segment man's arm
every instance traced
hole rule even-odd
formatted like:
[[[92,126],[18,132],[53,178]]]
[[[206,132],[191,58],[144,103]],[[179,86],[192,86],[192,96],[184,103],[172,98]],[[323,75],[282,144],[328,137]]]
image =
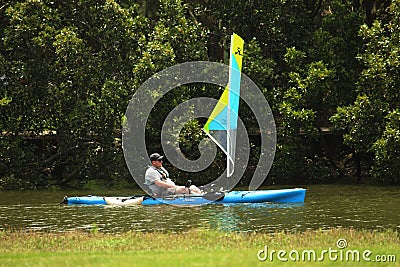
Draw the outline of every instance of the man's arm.
[[[165,188],[174,188],[177,186],[160,180],[155,180],[154,183],[155,184],[160,187]]]

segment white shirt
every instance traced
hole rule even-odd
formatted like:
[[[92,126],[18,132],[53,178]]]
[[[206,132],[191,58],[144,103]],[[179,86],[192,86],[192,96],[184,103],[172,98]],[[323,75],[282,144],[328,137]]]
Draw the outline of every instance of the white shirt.
[[[169,174],[167,170],[163,167],[162,166],[159,170],[153,166],[148,166],[150,167],[146,170],[145,177],[145,183],[156,196],[160,196],[168,190],[167,188],[159,187],[159,186],[155,184],[155,181],[159,180],[167,183],[172,185],[176,184],[169,178]]]

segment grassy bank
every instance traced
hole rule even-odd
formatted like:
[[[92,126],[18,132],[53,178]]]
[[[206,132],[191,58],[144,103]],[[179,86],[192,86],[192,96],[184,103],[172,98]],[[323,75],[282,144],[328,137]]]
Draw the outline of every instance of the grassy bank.
[[[192,230],[186,233],[143,233],[131,232],[120,234],[89,233],[81,232],[49,233],[42,233],[15,231],[6,231],[0,232],[0,266],[264,266],[273,264],[306,266],[336,266],[340,265],[363,266],[368,262],[361,258],[359,262],[351,257],[349,263],[344,260],[330,260],[328,253],[324,254],[324,261],[318,261],[321,256],[322,250],[337,250],[340,257],[339,251],[358,250],[362,252],[369,249],[372,253],[368,256],[371,266],[400,266],[400,234],[390,230],[379,232],[362,231],[349,229],[333,229],[326,231],[309,231],[301,233],[278,233],[274,234],[248,233],[244,234],[220,232],[205,230]],[[273,260],[269,257],[264,261],[260,261],[257,256],[259,250],[264,250],[259,256],[265,257],[265,245],[268,247],[268,257],[272,250],[284,250],[288,253],[280,258],[287,258],[289,262],[281,262],[274,253]],[[303,250],[315,250],[317,260],[309,260],[307,255],[302,259]],[[337,248],[337,241],[341,238],[346,239],[347,247],[342,249]],[[387,262],[371,262],[376,259],[376,255],[385,255]],[[297,250],[299,254],[299,260],[295,262],[291,259],[296,258],[296,254],[288,255],[293,250]],[[394,255],[396,262],[392,262],[390,255]]]

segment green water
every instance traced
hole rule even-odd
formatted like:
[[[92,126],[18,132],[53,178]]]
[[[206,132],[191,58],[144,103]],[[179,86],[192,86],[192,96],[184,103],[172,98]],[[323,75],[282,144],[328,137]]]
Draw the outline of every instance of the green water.
[[[373,230],[387,228],[400,230],[400,187],[380,187],[359,185],[319,185],[317,186],[306,186],[307,192],[304,204],[267,204],[208,205],[197,207],[180,207],[164,205],[154,206],[111,207],[105,206],[71,206],[58,204],[64,196],[93,194],[98,192],[0,192],[0,229],[23,229],[43,231],[67,231],[79,229],[88,230],[95,228],[102,232],[147,231],[167,231],[178,232],[196,228],[218,229],[225,231],[253,231],[272,232],[284,230],[295,231],[302,231],[309,229],[348,227]]]

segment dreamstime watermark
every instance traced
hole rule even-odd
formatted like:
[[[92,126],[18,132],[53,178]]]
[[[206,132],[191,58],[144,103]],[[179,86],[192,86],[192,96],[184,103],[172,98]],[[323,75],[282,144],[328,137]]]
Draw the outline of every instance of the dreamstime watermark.
[[[130,101],[125,114],[122,136],[124,155],[129,171],[136,182],[144,191],[148,190],[144,183],[144,174],[147,167],[150,163],[146,146],[146,126],[151,112],[161,98],[174,88],[190,84],[216,85],[225,88],[228,82],[230,67],[219,63],[198,61],[200,62],[188,62],[173,66],[157,73],[142,84],[135,93]],[[180,104],[172,110],[164,120],[161,133],[161,142],[165,156],[172,165],[181,170],[189,172],[198,172],[210,166],[216,157],[217,146],[207,137],[199,142],[200,157],[195,160],[189,160],[182,153],[179,146],[179,134],[186,123],[197,118],[208,118],[218,101],[212,98],[198,97],[189,100]],[[256,118],[261,135],[260,157],[255,171],[249,185],[249,190],[255,190],[263,183],[271,167],[274,158],[276,145],[276,131],[274,118],[269,105],[262,92],[250,78],[241,72],[241,98],[248,106]],[[204,187],[213,185],[217,188],[223,187],[227,190],[231,190],[242,178],[249,159],[250,149],[248,134],[239,114],[236,142],[236,156],[234,174],[227,180],[226,171]]]
[[[258,260],[271,262],[276,261],[286,262],[290,261],[297,262],[322,262],[326,260],[332,261],[349,262],[379,262],[383,263],[392,262],[396,262],[396,255],[392,254],[375,254],[369,249],[362,250],[354,249],[348,249],[347,239],[341,238],[337,240],[335,248],[329,247],[328,249],[316,250],[312,249],[298,250],[294,249],[289,251],[285,250],[280,250],[270,249],[267,244],[263,249],[258,251],[257,256]]]

